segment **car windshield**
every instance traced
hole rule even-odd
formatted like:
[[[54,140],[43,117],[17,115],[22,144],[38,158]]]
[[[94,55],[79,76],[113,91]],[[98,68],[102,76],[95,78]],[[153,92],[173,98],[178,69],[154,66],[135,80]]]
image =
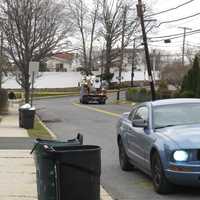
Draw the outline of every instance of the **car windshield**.
[[[182,104],[176,104],[170,105],[158,106],[154,107],[153,112],[153,124],[155,129],[168,127],[171,126],[181,125],[192,124],[200,124],[200,103],[194,103],[196,104],[188,103],[184,103]]]

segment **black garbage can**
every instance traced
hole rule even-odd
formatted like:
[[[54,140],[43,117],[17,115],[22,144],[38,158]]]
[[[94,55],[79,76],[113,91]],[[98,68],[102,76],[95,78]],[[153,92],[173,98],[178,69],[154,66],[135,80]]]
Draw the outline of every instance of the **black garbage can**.
[[[25,125],[24,124],[26,120],[25,120],[26,114],[24,115],[23,113],[27,112],[25,113],[27,113],[30,108],[31,110],[31,105],[27,103],[27,104],[22,105],[19,109],[18,112],[19,110],[19,127],[22,128],[26,128],[24,127]]]
[[[85,200],[83,199],[92,200],[100,200],[100,172],[101,168],[100,147],[96,146],[81,145],[83,140],[83,136],[79,134],[76,139],[70,140],[66,142],[59,141],[45,140],[37,140],[34,149],[33,148],[37,172],[37,178],[38,200]]]
[[[22,128],[23,128],[22,119],[21,112],[22,114],[22,109],[20,107],[18,111],[19,111],[19,127]]]
[[[22,118],[22,113],[24,110],[28,110],[28,108],[26,108],[20,107],[18,111],[19,111],[19,126],[20,128],[24,128],[24,120]]]
[[[100,184],[101,164],[100,147],[91,145],[83,145],[81,146],[77,146],[55,147],[51,152],[52,156],[57,156],[56,162],[57,177],[57,200],[100,200]]]
[[[30,129],[34,128],[35,113],[35,109],[30,108],[32,109],[22,109],[21,112],[21,121],[22,127],[26,129]]]

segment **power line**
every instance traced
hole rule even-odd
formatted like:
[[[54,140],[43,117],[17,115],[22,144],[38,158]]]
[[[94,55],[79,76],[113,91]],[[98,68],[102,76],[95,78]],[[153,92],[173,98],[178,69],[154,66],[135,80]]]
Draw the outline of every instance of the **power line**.
[[[183,36],[183,33],[177,33],[179,34],[174,34],[163,36],[150,37],[147,39],[156,39],[163,38],[167,38],[175,36]],[[191,31],[187,32],[187,34],[194,33],[195,32],[199,32],[200,30],[200,29],[198,29]]]
[[[164,22],[159,23],[159,25],[155,25],[156,28],[162,25],[162,24],[171,23],[183,20],[187,19],[200,15],[200,13],[198,13],[185,17],[177,19],[166,21],[162,21]]]
[[[200,33],[200,29],[198,31],[195,32],[192,32],[192,33],[191,32],[190,33],[188,31],[186,35],[189,36],[191,35]],[[182,38],[183,37],[183,34],[180,35],[175,37],[170,37],[166,39],[178,39],[178,38]],[[160,40],[150,40],[150,42],[162,42],[163,41],[163,39],[160,39]],[[151,39],[150,37],[149,39]],[[189,33],[189,34],[188,33]]]
[[[189,1],[188,1],[173,8],[172,8],[158,12],[159,13],[155,13],[145,16],[148,17],[149,17],[161,14],[171,11],[175,10],[190,3],[196,0],[191,0]]]
[[[149,44],[149,46],[153,47],[162,48],[174,48],[178,46],[176,45],[169,45],[171,46],[163,45],[159,45],[155,44],[157,45],[153,44]]]

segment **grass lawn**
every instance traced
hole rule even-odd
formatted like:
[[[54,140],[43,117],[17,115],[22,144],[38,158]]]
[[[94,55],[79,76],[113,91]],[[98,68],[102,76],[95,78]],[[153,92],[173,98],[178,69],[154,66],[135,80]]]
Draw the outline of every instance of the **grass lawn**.
[[[43,91],[45,92],[34,92],[33,97],[37,99],[37,98],[41,98],[56,97],[70,96],[74,96],[79,95],[79,92],[49,92]],[[16,98],[18,99],[22,98],[22,93],[20,92],[15,92]]]
[[[35,122],[34,129],[28,129],[28,133],[31,138],[35,138],[48,139],[52,139],[52,138],[50,134],[47,129],[43,126],[37,118],[36,117]]]

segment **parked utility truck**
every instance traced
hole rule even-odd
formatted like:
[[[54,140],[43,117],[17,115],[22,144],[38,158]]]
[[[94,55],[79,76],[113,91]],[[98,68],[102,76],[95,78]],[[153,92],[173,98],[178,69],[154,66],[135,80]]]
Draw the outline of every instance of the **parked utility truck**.
[[[80,97],[80,103],[85,104],[96,102],[100,104],[105,104],[107,99],[106,90],[102,87],[101,82],[99,77],[93,76],[88,76],[83,78],[80,84],[81,84]]]

